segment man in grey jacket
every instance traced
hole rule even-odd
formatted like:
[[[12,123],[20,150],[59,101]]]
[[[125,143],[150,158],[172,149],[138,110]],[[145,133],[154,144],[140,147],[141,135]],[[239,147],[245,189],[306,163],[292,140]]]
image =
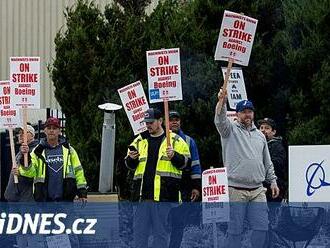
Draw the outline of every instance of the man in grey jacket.
[[[237,119],[233,123],[226,117],[226,99],[227,101],[226,91],[220,91],[218,95],[219,100],[217,104],[214,122],[221,137],[223,162],[226,168],[227,166],[229,191],[229,198],[231,203],[230,214],[230,221],[228,225],[228,247],[241,247],[241,236],[245,216],[247,216],[250,226],[253,231],[251,238],[252,247],[262,247],[264,243],[266,232],[268,229],[268,212],[266,200],[266,190],[263,186],[263,181],[268,181],[271,185],[272,195],[275,199],[279,194],[279,190],[277,186],[275,173],[268,149],[266,140],[264,136],[256,127],[254,123],[254,107],[251,101],[245,100],[238,103],[236,107]]]

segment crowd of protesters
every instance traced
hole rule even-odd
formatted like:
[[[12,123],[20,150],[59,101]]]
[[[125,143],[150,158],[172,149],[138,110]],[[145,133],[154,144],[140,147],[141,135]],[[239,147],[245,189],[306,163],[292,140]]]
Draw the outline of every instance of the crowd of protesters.
[[[166,133],[163,127],[163,114],[156,108],[150,108],[145,113],[144,121],[147,127],[147,131],[137,136],[129,145],[125,159],[117,165],[117,176],[122,175],[117,180],[119,186],[119,199],[140,203],[135,205],[132,227],[135,247],[148,247],[149,236],[153,235],[153,247],[180,247],[187,220],[191,218],[191,213],[198,215],[200,209],[201,193],[201,176],[202,172],[197,145],[194,139],[185,133],[182,128],[182,115],[177,111],[169,111],[169,142],[167,142]],[[286,151],[281,138],[277,134],[276,122],[269,118],[263,118],[255,124],[253,103],[246,99],[236,105],[236,117],[234,122],[227,117],[226,99],[227,92],[220,90],[218,96],[219,100],[215,110],[214,124],[221,138],[223,165],[227,168],[230,205],[231,209],[226,247],[240,247],[241,237],[245,216],[248,220],[253,232],[251,240],[253,247],[262,247],[269,224],[269,220],[267,202],[280,202],[287,198],[287,164]],[[45,138],[35,141],[35,131],[31,124],[27,126],[27,143],[24,143],[22,127],[18,129],[19,152],[16,157],[17,167],[12,169],[4,197],[10,202],[24,202],[28,201],[45,202],[71,202],[76,198],[83,202],[87,202],[87,185],[83,168],[76,151],[61,134],[59,119],[51,117],[45,121],[44,128]],[[23,243],[19,247],[30,240],[20,238],[16,242]],[[28,164],[24,166],[24,156],[28,156]],[[14,176],[18,176],[18,184],[14,182]],[[246,207],[235,203],[247,203]],[[261,204],[248,204],[256,201]]]

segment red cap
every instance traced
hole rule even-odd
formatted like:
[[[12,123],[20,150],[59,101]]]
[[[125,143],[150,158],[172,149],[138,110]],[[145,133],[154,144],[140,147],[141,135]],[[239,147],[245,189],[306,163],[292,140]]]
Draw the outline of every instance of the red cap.
[[[52,126],[50,125],[60,128],[60,122],[58,118],[53,117],[49,117],[46,121],[44,126],[46,127],[48,126]]]

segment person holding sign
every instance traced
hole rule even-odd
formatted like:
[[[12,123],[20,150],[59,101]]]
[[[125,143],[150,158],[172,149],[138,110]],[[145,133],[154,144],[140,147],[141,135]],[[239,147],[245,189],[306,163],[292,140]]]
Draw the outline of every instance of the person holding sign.
[[[169,111],[169,126],[171,131],[179,135],[189,145],[189,149],[191,154],[191,164],[184,169],[182,175],[181,188],[180,190],[183,202],[194,202],[200,200],[201,184],[201,167],[199,157],[198,149],[194,139],[184,133],[181,128],[181,119],[180,114],[176,111]],[[169,247],[173,248],[180,247],[182,242],[183,232],[187,221],[189,217],[192,213],[198,215],[198,208],[196,209],[194,204],[181,204],[181,205],[171,210],[172,218],[172,228],[171,232],[170,245]]]
[[[77,153],[73,147],[62,137],[60,137],[60,122],[58,118],[49,117],[45,123],[45,130],[46,138],[41,140],[39,145],[30,153],[26,145],[21,145],[21,152],[29,155],[29,168],[24,168],[22,159],[21,159],[19,168],[15,171],[16,174],[30,178],[34,178],[34,197],[37,202],[54,201],[73,201],[77,194],[81,202],[87,202],[87,184],[85,179],[84,172]]]
[[[18,179],[18,183],[15,187],[14,178],[14,169],[10,176],[4,195],[5,199],[9,202],[29,202],[33,201],[33,179],[20,176]],[[27,125],[27,144],[30,151],[39,144],[38,140],[35,140],[35,129],[31,125]],[[24,141],[23,136],[23,128],[21,127],[18,132],[18,143],[22,145]],[[17,165],[22,158],[22,154],[20,151],[16,156]]]
[[[166,224],[171,204],[158,204],[155,202],[179,202],[179,197],[180,183],[182,175],[182,170],[190,163],[190,155],[189,148],[185,141],[177,134],[170,133],[171,146],[167,146],[164,130],[162,126],[162,116],[160,111],[151,107],[145,113],[144,122],[146,122],[147,128],[150,136],[145,139],[136,139],[130,144],[126,159],[126,166],[130,169],[134,171],[134,175],[132,189],[132,200],[141,202],[137,207],[134,218],[134,223],[133,227],[134,231],[135,247],[148,247],[148,239],[151,227],[153,236],[153,247],[168,247],[168,234]]]
[[[219,101],[216,107],[214,122],[221,137],[223,162],[228,172],[229,199],[231,203],[230,206],[230,220],[228,226],[228,247],[241,247],[241,236],[245,216],[249,218],[249,223],[253,231],[251,238],[252,247],[262,247],[265,241],[266,233],[268,229],[268,212],[266,196],[266,190],[263,186],[264,181],[269,182],[272,193],[272,197],[275,198],[279,195],[279,189],[276,182],[276,177],[268,149],[267,143],[265,138],[261,131],[257,129],[254,123],[254,107],[251,101],[247,100],[240,101],[236,106],[237,118],[236,122],[231,122],[226,116],[226,110],[227,94],[226,90],[220,90],[218,97]]]
[[[15,170],[12,170],[4,195],[5,199],[9,202],[30,202],[34,201],[33,192],[33,178],[29,178],[22,176],[18,176],[18,184],[14,184],[14,176]],[[38,235],[34,235],[26,234],[25,235],[17,234],[16,237],[17,247],[21,248],[32,247],[43,247],[42,239]],[[27,125],[27,142],[30,153],[39,143],[39,141],[35,139],[35,130],[32,125]],[[18,143],[22,145],[24,142],[24,136],[23,138],[24,133],[23,126],[18,129]],[[16,156],[17,165],[19,164],[23,156],[20,150]],[[22,205],[25,211],[26,211],[26,206]]]

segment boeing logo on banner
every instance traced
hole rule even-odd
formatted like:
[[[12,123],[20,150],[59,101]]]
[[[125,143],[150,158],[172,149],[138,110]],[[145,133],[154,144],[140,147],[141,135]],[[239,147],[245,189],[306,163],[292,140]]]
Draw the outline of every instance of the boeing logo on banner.
[[[330,183],[326,182],[325,179],[326,176],[324,168],[322,166],[324,159],[322,162],[318,163],[313,163],[309,165],[306,171],[306,175],[305,176],[307,184],[307,196],[312,196],[318,188],[319,189],[325,186],[330,186]]]

